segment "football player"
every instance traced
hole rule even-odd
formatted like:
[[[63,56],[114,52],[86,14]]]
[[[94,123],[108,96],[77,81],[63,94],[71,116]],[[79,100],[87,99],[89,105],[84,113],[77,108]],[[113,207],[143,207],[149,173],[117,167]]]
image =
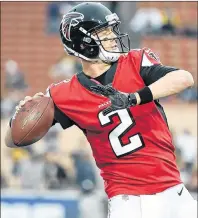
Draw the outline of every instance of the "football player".
[[[73,55],[81,59],[83,71],[73,76],[70,81],[65,81],[49,86],[46,95],[53,99],[55,107],[54,124],[59,123],[64,130],[75,124],[83,131],[91,146],[96,163],[100,170],[104,181],[105,190],[109,199],[109,218],[196,218],[196,203],[181,180],[179,171],[176,163],[175,150],[164,111],[159,102],[160,98],[178,93],[187,88],[193,86],[194,81],[190,73],[184,70],[173,67],[163,65],[153,51],[147,48],[131,50],[129,36],[120,32],[119,27],[120,21],[118,16],[100,3],[88,3],[84,2],[76,6],[63,16],[60,26],[60,34],[64,49],[69,55]],[[16,106],[18,111],[28,101],[32,100],[36,96],[42,96],[42,93],[38,93],[33,98],[28,96]],[[8,139],[6,143],[10,147]]]

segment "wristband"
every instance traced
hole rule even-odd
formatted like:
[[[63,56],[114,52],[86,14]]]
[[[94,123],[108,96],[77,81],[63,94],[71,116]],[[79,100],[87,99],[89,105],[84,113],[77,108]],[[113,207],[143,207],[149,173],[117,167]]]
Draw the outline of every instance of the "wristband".
[[[145,104],[153,101],[153,95],[149,87],[147,86],[142,89],[136,92],[139,94],[141,100],[140,105],[143,104]]]

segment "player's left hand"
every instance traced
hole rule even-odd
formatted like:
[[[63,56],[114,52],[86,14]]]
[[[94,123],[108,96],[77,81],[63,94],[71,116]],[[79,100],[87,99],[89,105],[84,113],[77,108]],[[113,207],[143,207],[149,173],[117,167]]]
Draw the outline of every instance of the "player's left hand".
[[[91,90],[97,94],[101,94],[102,95],[109,98],[111,102],[111,106],[108,107],[103,110],[103,115],[106,115],[113,111],[127,108],[131,106],[137,105],[133,103],[135,102],[137,103],[137,101],[135,96],[132,92],[131,94],[121,92],[113,88],[111,84],[104,86],[100,84],[99,84],[95,86],[91,86]],[[133,102],[131,100],[133,97]]]

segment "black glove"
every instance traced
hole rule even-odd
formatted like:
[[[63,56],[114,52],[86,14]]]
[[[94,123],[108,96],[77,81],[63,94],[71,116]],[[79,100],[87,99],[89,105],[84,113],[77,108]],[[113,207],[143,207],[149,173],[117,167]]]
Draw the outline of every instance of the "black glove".
[[[128,108],[128,107],[133,106],[137,104],[137,100],[135,95],[133,93],[129,94],[120,92],[115,89],[111,86],[111,84],[104,86],[100,84],[99,84],[95,86],[91,86],[91,90],[97,94],[100,94],[107,97],[111,100],[111,106],[110,106],[103,110],[103,115],[106,115],[111,112],[116,110]]]

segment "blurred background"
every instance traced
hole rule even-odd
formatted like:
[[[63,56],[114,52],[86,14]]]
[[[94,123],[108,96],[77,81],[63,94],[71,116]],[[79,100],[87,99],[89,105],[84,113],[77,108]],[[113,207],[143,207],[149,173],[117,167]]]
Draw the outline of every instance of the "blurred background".
[[[42,140],[35,144],[26,148],[8,149],[3,142],[7,125],[17,103],[27,95],[32,95],[40,91],[45,92],[46,88],[53,82],[57,82],[70,77],[81,69],[80,63],[74,58],[68,56],[64,53],[59,36],[58,30],[62,15],[79,2],[64,2],[1,2],[1,214],[2,218],[93,218],[107,218],[107,199],[103,189],[103,183],[91,154],[90,146],[81,131],[77,127],[73,127],[63,132],[58,124],[52,128]],[[129,33],[132,48],[148,47],[158,54],[163,64],[178,67],[190,71],[195,79],[195,86],[177,95],[162,99],[161,102],[165,109],[173,136],[176,149],[177,160],[183,180],[190,192],[197,198],[197,2],[135,2],[102,2],[114,12],[118,14],[122,22],[121,31]]]

